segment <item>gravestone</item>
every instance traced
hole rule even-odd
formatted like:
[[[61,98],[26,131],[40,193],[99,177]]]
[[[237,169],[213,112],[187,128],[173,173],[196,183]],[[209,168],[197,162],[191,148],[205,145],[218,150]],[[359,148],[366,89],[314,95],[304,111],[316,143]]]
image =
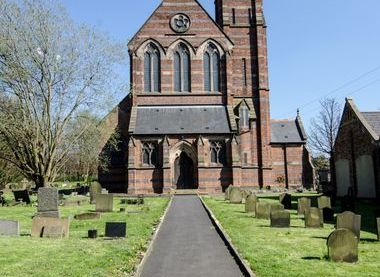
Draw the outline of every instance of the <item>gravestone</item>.
[[[261,201],[260,201],[256,203],[256,208],[255,217],[258,219],[270,219],[270,215],[271,207],[269,202]]]
[[[52,226],[48,225],[48,226],[43,227],[42,233],[42,237],[45,238],[63,238],[64,236],[64,231],[63,226],[59,225],[56,225]]]
[[[233,187],[230,192],[230,203],[235,204],[240,204],[242,203],[243,195],[241,189],[237,187]]]
[[[290,226],[290,212],[286,210],[278,210],[274,211],[271,211],[270,216],[271,223],[271,227],[280,228],[289,228]]]
[[[332,208],[331,205],[331,201],[330,197],[324,196],[320,196],[322,197],[318,197],[318,207],[319,209],[328,208]]]
[[[273,211],[279,211],[284,210],[284,206],[282,204],[278,203],[271,203],[270,206],[271,213]]]
[[[305,214],[305,227],[308,228],[319,228],[323,227],[323,219],[322,210],[318,209],[320,208],[311,207]]]
[[[105,237],[118,238],[125,238],[126,236],[126,229],[127,227],[125,222],[106,222]]]
[[[83,213],[81,214],[75,215],[74,218],[78,220],[90,220],[99,219],[101,218],[101,214],[99,213]]]
[[[377,218],[377,225],[378,237],[379,242],[380,240],[380,218]]]
[[[101,183],[96,182],[92,182],[94,183],[91,183],[89,188],[90,198],[90,203],[93,204],[95,203],[95,198],[96,194],[100,194],[102,190],[102,188],[100,184]]]
[[[337,229],[330,234],[327,240],[328,254],[330,259],[335,262],[342,262],[353,263],[358,261],[358,242],[357,238],[354,233],[347,229]]]
[[[352,212],[348,211],[342,213],[337,215],[337,221],[336,228],[339,229],[345,228],[353,232],[353,233],[357,238],[359,241],[360,239],[361,219],[361,215],[357,215]]]
[[[6,220],[0,220],[0,236],[19,236],[20,231],[19,230],[19,223],[18,221]]]
[[[113,194],[97,194],[95,198],[96,206],[96,211],[99,212],[112,212],[113,210]]]
[[[49,228],[58,226],[62,227],[62,233],[63,233],[62,237],[67,238],[69,237],[69,227],[70,223],[68,218],[63,218],[43,217],[39,217],[37,216],[33,218],[32,223],[31,236],[34,237],[43,237],[43,233],[45,228],[49,229]]]
[[[245,205],[245,212],[248,213],[255,213],[256,209],[256,204],[258,201],[258,199],[256,195],[252,194],[247,197]]]
[[[292,200],[291,195],[287,193],[282,193],[284,194],[280,194],[279,199],[280,203],[284,206],[285,209],[291,209],[292,204]]]
[[[28,190],[13,190],[14,197],[16,202],[23,202],[29,204],[31,203]]]
[[[242,202],[245,203],[246,203],[246,200],[248,196],[252,194],[252,192],[247,190],[242,190],[242,198],[243,196]]]
[[[51,187],[42,187],[38,189],[38,209],[37,216],[44,217],[54,217],[59,218],[58,204],[59,200],[58,192],[57,188]]]
[[[88,230],[88,238],[95,239],[97,238],[97,230],[95,229],[90,229],[92,230]]]
[[[326,208],[328,207],[322,209],[323,217],[324,222],[334,222],[334,210],[330,208]]]
[[[311,207],[311,199],[304,197],[298,199],[298,207],[297,212],[298,210],[298,215],[305,215],[305,213],[307,213]]]
[[[233,186],[231,185],[230,185],[226,188],[225,193],[225,200],[229,200],[230,198],[230,192]]]

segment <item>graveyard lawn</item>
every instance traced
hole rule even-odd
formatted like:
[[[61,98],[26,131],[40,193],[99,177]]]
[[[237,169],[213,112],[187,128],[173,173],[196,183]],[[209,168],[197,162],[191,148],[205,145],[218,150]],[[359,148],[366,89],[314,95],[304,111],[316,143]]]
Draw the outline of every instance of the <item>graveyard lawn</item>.
[[[365,222],[374,221],[371,216],[375,208],[365,203],[358,207],[362,217],[362,230],[368,230],[361,232],[361,241],[359,245],[359,262],[354,264],[334,263],[327,260],[327,250],[326,243],[328,235],[334,230],[334,224],[325,224],[323,229],[305,229],[303,217],[297,215],[297,197],[305,196],[305,193],[292,196],[291,228],[270,228],[270,221],[258,219],[244,212],[244,204],[231,204],[222,197],[214,197],[204,196],[203,199],[223,227],[242,257],[246,259],[258,277],[281,276],[313,277],[330,276],[361,276],[380,276],[379,258],[380,254],[380,244],[377,240],[374,223],[366,226]],[[278,195],[259,195],[259,199],[271,202],[278,202]],[[312,200],[312,206],[316,206],[315,195]]]
[[[30,238],[32,217],[37,211],[37,207],[27,206],[0,207],[0,219],[19,220],[21,237],[0,237],[0,254],[1,276],[24,276],[37,276],[41,277],[62,276],[130,276],[141,259],[141,255],[146,249],[154,228],[158,223],[169,201],[169,198],[145,198],[145,204],[140,206],[132,205],[122,205],[119,198],[114,198],[114,213],[103,213],[100,219],[79,221],[72,218],[70,226],[70,238],[64,239]],[[111,222],[127,222],[127,239],[107,240],[103,237],[92,240],[87,238],[87,230],[97,228],[99,237],[104,235],[106,221]],[[95,205],[86,204],[78,207],[60,207],[61,217],[67,217],[95,210]],[[118,212],[121,207],[126,207],[126,212]]]

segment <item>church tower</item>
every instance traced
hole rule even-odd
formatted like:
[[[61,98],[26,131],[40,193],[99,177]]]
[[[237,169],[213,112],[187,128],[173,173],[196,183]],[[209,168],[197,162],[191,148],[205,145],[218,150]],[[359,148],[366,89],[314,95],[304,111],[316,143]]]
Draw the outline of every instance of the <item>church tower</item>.
[[[255,107],[256,115],[257,140],[252,143],[257,143],[257,150],[259,173],[259,182],[262,186],[270,178],[271,158],[271,151],[270,142],[271,138],[270,121],[269,90],[268,73],[267,46],[266,27],[263,9],[263,0],[215,0],[216,21],[219,25],[234,43],[233,51],[227,72],[228,95],[233,98],[235,103],[240,99],[252,99]]]

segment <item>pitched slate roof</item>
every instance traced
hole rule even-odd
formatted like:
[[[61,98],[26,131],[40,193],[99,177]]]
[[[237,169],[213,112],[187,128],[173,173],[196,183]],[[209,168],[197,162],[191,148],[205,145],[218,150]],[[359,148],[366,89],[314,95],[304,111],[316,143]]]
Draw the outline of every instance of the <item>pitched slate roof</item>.
[[[282,120],[278,121],[272,121],[271,124],[271,142],[274,143],[304,143],[306,142],[306,138],[304,132],[303,127],[298,125],[297,120]]]
[[[142,106],[137,108],[137,115],[134,129],[129,129],[130,132],[136,135],[189,134],[227,134],[231,133],[226,106]]]
[[[364,117],[368,123],[379,136],[380,136],[380,112],[362,112],[362,113]]]

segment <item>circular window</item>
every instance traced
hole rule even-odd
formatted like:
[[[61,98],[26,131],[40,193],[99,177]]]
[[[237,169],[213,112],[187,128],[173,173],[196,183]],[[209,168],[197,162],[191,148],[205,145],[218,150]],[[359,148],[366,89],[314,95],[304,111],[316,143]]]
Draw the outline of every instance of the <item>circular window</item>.
[[[170,25],[173,30],[174,31],[178,33],[183,33],[189,30],[191,23],[190,19],[187,15],[183,14],[176,14],[171,18]]]

